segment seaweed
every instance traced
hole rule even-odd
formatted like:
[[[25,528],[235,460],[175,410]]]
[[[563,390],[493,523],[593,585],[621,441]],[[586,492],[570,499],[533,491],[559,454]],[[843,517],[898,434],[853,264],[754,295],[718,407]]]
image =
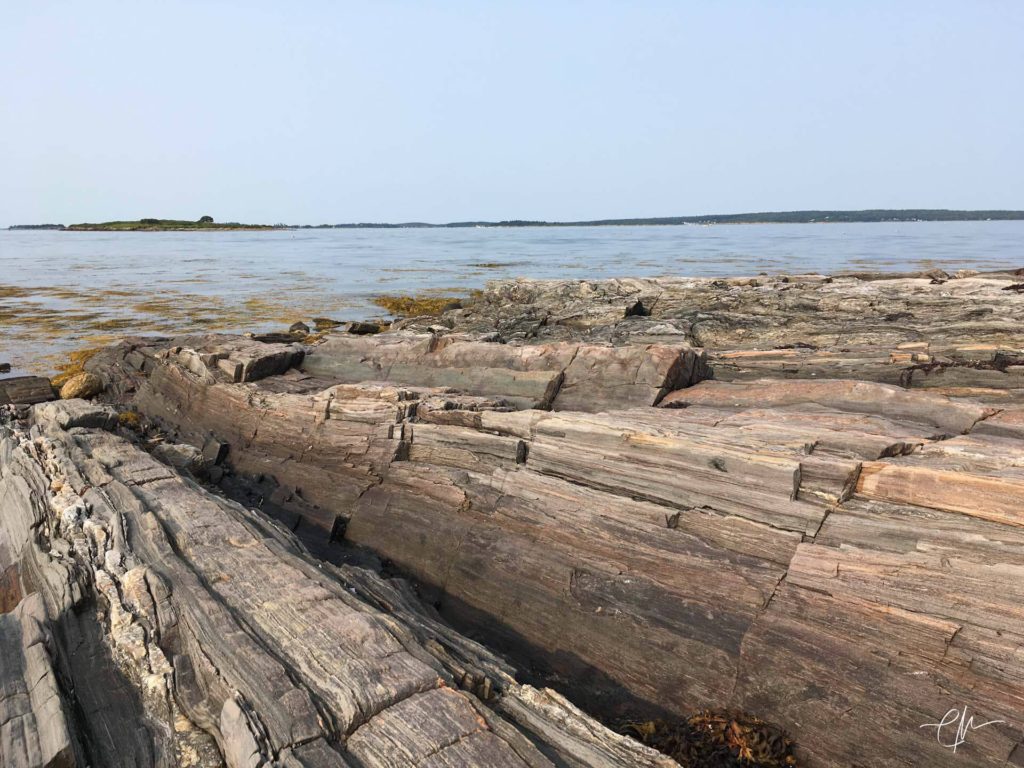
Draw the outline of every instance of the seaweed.
[[[374,297],[373,303],[383,308],[392,314],[407,317],[416,317],[440,314],[447,310],[461,308],[461,299],[455,297],[395,296],[385,296]]]
[[[620,731],[671,757],[685,768],[796,768],[797,764],[792,741],[783,730],[760,719],[741,712],[726,710],[702,710],[685,720],[671,723],[661,720],[622,723]]]
[[[86,348],[73,351],[69,354],[68,360],[64,365],[60,367],[58,372],[55,376],[51,378],[51,385],[58,389],[70,379],[79,374],[85,372],[85,364],[93,357],[100,352],[102,348]]]

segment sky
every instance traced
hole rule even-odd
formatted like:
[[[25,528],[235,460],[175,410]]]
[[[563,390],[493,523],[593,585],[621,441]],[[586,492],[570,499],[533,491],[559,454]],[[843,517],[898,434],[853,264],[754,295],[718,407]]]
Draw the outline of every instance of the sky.
[[[293,224],[524,219],[567,220],[808,209],[913,208],[1024,209],[1024,3],[1019,0],[749,2],[567,2],[332,2],[36,0],[4,3],[0,17],[0,223],[69,223],[150,217]]]

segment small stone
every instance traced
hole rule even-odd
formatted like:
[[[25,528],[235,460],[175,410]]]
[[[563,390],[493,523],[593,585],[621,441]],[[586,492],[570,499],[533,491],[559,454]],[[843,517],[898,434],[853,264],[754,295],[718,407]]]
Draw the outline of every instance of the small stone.
[[[309,326],[302,322],[296,322],[289,327],[289,332],[299,334],[308,334],[310,330]]]
[[[62,511],[61,516],[63,524],[66,528],[77,527],[81,527],[81,521],[87,515],[87,511],[84,502],[79,500],[70,504]]]
[[[100,393],[104,387],[103,381],[97,375],[85,372],[74,376],[70,379],[61,387],[60,394],[61,399],[75,399],[79,398],[86,399],[90,398]]]
[[[0,373],[9,373],[11,370],[11,363],[0,363]]]
[[[199,471],[204,465],[204,459],[201,451],[193,446],[185,444],[173,443],[162,443],[153,449],[152,454],[161,461],[173,467],[180,469],[186,469],[190,471]]]
[[[210,437],[204,445],[202,449],[202,454],[205,460],[214,465],[218,465],[226,458],[229,446]]]
[[[233,382],[237,382],[241,380],[242,370],[242,364],[238,361],[226,359],[222,359],[217,361],[217,367],[226,374]]]
[[[378,334],[381,330],[381,326],[375,323],[363,322],[351,322],[346,325],[345,329],[348,333],[360,335]]]

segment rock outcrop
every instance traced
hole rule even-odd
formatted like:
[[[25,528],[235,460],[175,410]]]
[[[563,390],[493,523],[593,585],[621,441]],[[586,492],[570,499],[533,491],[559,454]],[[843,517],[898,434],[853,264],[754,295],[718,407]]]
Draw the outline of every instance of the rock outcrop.
[[[65,412],[66,403],[36,406],[37,442],[59,452],[118,515],[92,513],[87,522],[120,518],[104,535],[118,547],[124,573],[143,567],[157,609],[130,612],[146,628],[144,648],[127,655],[148,660],[155,647],[174,668],[172,701],[205,744],[236,764],[324,749],[353,765],[424,764],[447,752],[450,764],[534,764],[533,749],[558,765],[653,764],[660,758],[604,730],[560,695],[607,722],[648,718],[681,723],[703,708],[730,709],[779,724],[796,740],[799,766],[1004,766],[1024,762],[1024,296],[1009,289],[1019,275],[825,276],[500,283],[443,315],[398,322],[389,333],[355,335],[341,331],[310,347],[226,336],[128,340],[86,364],[107,386],[102,398],[144,416],[155,459],[106,431],[112,417]],[[168,755],[186,738],[162,726],[178,716],[142,698],[136,715]],[[771,744],[743,743],[732,754],[755,765],[784,765]],[[954,708],[979,725],[953,750],[958,724],[936,727]],[[241,507],[198,488],[189,474],[245,504]],[[8,475],[31,476],[22,458],[8,459]],[[414,578],[418,594],[396,585],[394,573]],[[53,488],[54,478],[44,472],[29,487]],[[111,575],[123,605],[129,590]],[[47,605],[51,623],[68,613]],[[437,712],[444,726],[420,724]]]
[[[72,400],[33,411],[34,427],[0,426],[0,564],[16,569],[23,597],[12,612],[0,615],[3,709],[0,761],[4,766],[138,765],[227,766],[432,766],[673,765],[669,758],[604,728],[556,694],[520,685],[506,662],[437,621],[401,581],[386,580],[365,569],[315,562],[288,531],[254,512],[200,488],[129,441],[95,425],[113,425],[107,409]]]
[[[28,376],[19,376],[0,380],[0,405],[30,405],[55,399],[49,379],[44,377]]]
[[[437,318],[418,318],[400,323],[399,327],[494,334],[506,341],[563,339],[640,343],[686,343],[706,350],[717,380],[745,380],[763,378],[837,378],[879,382],[955,393],[964,388],[992,390],[986,396],[996,401],[1024,387],[1021,363],[1021,294],[1012,288],[1021,282],[1021,272],[948,274],[936,269],[926,274],[885,275],[881,274],[763,276],[725,279],[661,278],[590,281],[510,281],[495,283],[470,305]]]
[[[74,766],[74,750],[63,705],[47,645],[53,643],[48,634],[44,604],[38,593],[21,601],[8,612],[0,613],[0,706],[4,718],[0,726],[0,755],[5,765]]]

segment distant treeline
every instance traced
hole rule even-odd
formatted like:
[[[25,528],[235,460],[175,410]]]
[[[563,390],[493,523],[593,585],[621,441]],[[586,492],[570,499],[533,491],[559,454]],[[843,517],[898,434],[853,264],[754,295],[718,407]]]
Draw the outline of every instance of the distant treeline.
[[[105,231],[235,229],[361,229],[516,227],[568,227],[591,226],[669,225],[749,224],[766,223],[855,223],[878,222],[1024,220],[1024,211],[1014,210],[881,209],[853,211],[814,210],[669,217],[607,219],[596,220],[557,222],[535,220],[470,221],[435,224],[424,222],[384,223],[351,223],[308,225],[251,225],[234,222],[214,223],[211,217],[205,216],[198,221],[147,219],[66,226],[59,224],[17,225],[8,228],[14,230],[98,230]]]
[[[810,210],[806,211],[772,212],[669,217],[608,219],[582,221],[554,222],[534,220],[471,221],[436,224],[421,222],[391,223],[351,223],[313,226],[307,225],[301,228],[454,228],[477,227],[549,227],[712,224],[797,223],[847,223],[937,221],[1024,220],[1024,210],[987,210],[977,211],[934,209],[871,209],[855,211]]]

